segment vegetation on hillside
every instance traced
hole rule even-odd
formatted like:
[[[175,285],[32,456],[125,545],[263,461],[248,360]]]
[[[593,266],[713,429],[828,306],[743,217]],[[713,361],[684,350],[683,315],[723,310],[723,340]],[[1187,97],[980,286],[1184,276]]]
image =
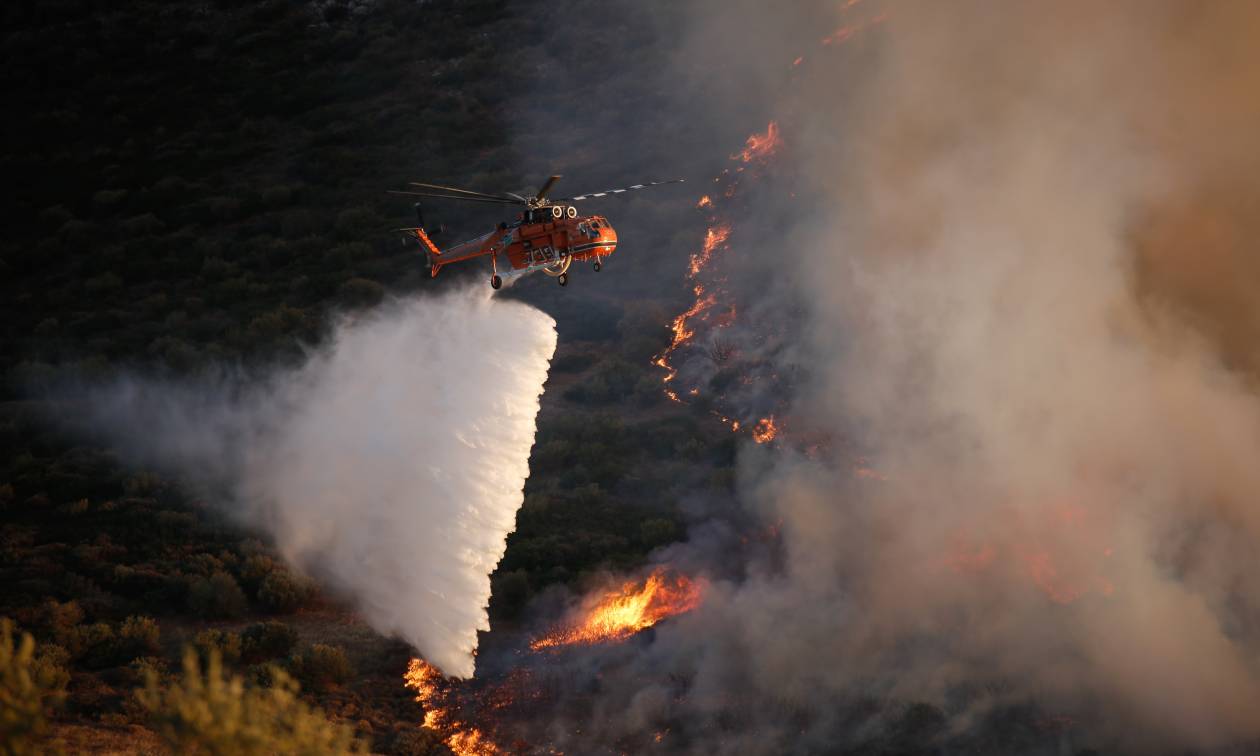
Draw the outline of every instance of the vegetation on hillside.
[[[367,630],[309,579],[290,570],[269,544],[239,527],[210,495],[162,473],[131,468],[112,451],[66,434],[52,420],[75,409],[49,400],[49,387],[102,379],[121,368],[182,377],[228,369],[252,376],[300,359],[325,336],[333,315],[484,271],[452,269],[431,285],[392,229],[410,222],[411,205],[383,192],[426,177],[485,189],[519,189],[551,170],[567,171],[570,190],[665,177],[626,172],[667,167],[669,146],[653,140],[633,159],[609,149],[617,115],[584,109],[591,85],[606,86],[651,118],[664,118],[651,79],[620,68],[614,80],[599,80],[610,37],[627,46],[644,44],[664,29],[627,8],[573,0],[561,11],[572,24],[565,46],[548,45],[548,20],[525,0],[155,2],[110,6],[78,0],[4,7],[1,76],[12,115],[1,123],[0,160],[9,179],[11,219],[0,248],[0,615],[17,622],[4,666],[5,694],[18,696],[21,719],[3,737],[63,740],[77,727],[94,733],[70,749],[158,732],[172,747],[237,750],[278,736],[252,721],[207,723],[205,706],[222,714],[237,695],[286,722],[291,735],[341,747],[360,741],[378,752],[424,753],[440,744],[415,732],[420,713],[398,681],[410,650]],[[619,204],[636,231],[599,277],[558,294],[552,280],[526,280],[508,293],[541,306],[559,320],[561,343],[544,403],[525,506],[493,585],[492,622],[510,628],[536,593],[555,583],[576,585],[602,570],[635,568],[651,550],[685,536],[678,498],[695,483],[726,491],[734,447],[695,416],[663,401],[649,358],[668,342],[668,302],[643,299],[670,296],[686,257],[675,241],[686,236],[686,204],[661,194]],[[431,209],[458,239],[499,220],[479,208],[450,204]],[[554,118],[565,111],[591,113],[555,132]],[[550,129],[546,151],[529,128]]]

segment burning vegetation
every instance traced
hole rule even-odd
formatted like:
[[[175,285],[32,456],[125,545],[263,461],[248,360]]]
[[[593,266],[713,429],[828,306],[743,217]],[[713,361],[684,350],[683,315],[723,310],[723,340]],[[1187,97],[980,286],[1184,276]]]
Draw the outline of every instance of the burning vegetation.
[[[764,133],[755,133],[749,136],[742,151],[732,156],[732,160],[738,160],[743,163],[747,163],[757,160],[765,160],[774,155],[782,143],[777,122],[771,121]]]
[[[529,719],[550,702],[547,681],[534,676],[548,657],[541,654],[567,647],[622,642],[664,620],[696,608],[702,600],[705,582],[659,566],[644,578],[625,581],[610,590],[590,595],[571,619],[528,644],[531,653],[526,653],[505,676],[463,680],[445,677],[436,667],[418,658],[412,659],[404,676],[405,686],[415,692],[415,699],[424,709],[423,726],[437,733],[446,747],[459,756],[480,756],[537,750],[522,742],[500,737],[515,722]]]
[[[620,641],[665,619],[694,609],[701,602],[703,583],[658,567],[645,580],[624,582],[619,588],[587,601],[587,605],[575,622],[555,630],[531,642],[530,647],[534,651],[570,645],[584,645]]]
[[[686,403],[681,396],[699,397],[701,386],[695,385],[680,390],[673,384],[680,371],[673,360],[678,350],[696,346],[715,364],[724,364],[737,356],[737,349],[712,334],[716,331],[732,328],[737,322],[739,309],[735,296],[728,288],[725,275],[715,269],[715,262],[730,248],[734,230],[731,222],[723,219],[718,201],[730,202],[737,194],[740,177],[746,174],[741,164],[733,173],[728,169],[714,179],[714,183],[723,188],[718,200],[707,194],[698,199],[696,208],[710,213],[709,223],[699,249],[690,256],[686,276],[692,283],[693,302],[671,322],[672,339],[667,348],[653,359],[653,364],[665,370],[665,394],[673,402]],[[783,141],[778,123],[771,121],[764,133],[755,133],[749,136],[743,150],[731,156],[731,160],[739,164],[754,163],[765,165],[782,146]],[[756,420],[731,418],[715,410],[711,413],[734,432],[750,427]],[[704,344],[696,344],[697,333],[702,326],[710,336]]]
[[[769,416],[758,421],[752,432],[752,437],[755,442],[759,444],[764,444],[773,440],[779,435],[780,431],[773,416]]]
[[[443,676],[435,667],[420,659],[412,659],[404,676],[405,685],[416,691],[416,701],[422,705],[425,711],[423,725],[441,734],[447,747],[458,756],[488,756],[505,752],[481,730],[463,719],[460,714],[460,704],[457,697],[457,683]]]

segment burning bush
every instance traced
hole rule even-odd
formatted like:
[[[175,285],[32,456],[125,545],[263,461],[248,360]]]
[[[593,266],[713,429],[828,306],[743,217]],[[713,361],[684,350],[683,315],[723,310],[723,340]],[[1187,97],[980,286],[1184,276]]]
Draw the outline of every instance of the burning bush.
[[[645,581],[625,581],[621,587],[587,600],[576,621],[533,641],[530,646],[534,651],[576,644],[589,644],[620,640],[649,627],[668,617],[689,611],[699,605],[703,589],[703,583],[658,567]]]

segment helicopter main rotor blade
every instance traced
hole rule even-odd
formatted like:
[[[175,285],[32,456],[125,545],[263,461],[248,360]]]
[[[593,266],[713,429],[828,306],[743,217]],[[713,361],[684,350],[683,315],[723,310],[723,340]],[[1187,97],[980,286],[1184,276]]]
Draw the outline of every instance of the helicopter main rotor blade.
[[[509,199],[507,195],[485,193],[452,187],[434,184],[414,182],[410,182],[410,185],[427,189],[437,190],[469,196],[473,196],[490,199]]]
[[[612,189],[599,192],[580,195],[556,200],[558,202],[579,201],[592,198],[598,198],[656,186],[679,183],[683,183],[685,179],[676,179],[674,180],[652,182],[645,184],[638,184],[623,188]]]
[[[536,195],[534,199],[541,200],[545,199],[548,193],[562,176],[560,175],[551,175]]]
[[[525,204],[520,201],[514,199],[492,198],[469,196],[450,195],[426,192],[419,192],[387,190],[387,193],[402,195],[428,197],[459,201],[485,203],[505,205],[518,205]]]

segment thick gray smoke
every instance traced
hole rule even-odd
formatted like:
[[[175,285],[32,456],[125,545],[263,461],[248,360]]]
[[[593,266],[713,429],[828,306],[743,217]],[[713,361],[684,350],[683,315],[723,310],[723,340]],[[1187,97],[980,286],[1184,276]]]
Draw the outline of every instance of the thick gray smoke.
[[[489,296],[479,288],[392,304],[338,326],[330,343],[291,374],[276,376],[265,386],[183,385],[132,379],[96,393],[93,423],[143,460],[204,481],[227,482],[247,522],[273,535],[284,556],[350,598],[376,630],[404,638],[448,675],[472,676],[478,630],[488,630],[489,576],[501,557],[523,495],[540,396],[557,339],[552,319],[530,306]]]
[[[798,429],[836,442],[811,456],[792,453],[792,426],[778,458],[746,453],[741,497],[778,526],[783,552],[746,566],[747,580],[716,584],[702,608],[659,628],[641,663],[603,675],[591,736],[606,742],[669,726],[680,735],[661,746],[710,753],[810,751],[869,741],[896,717],[898,703],[928,702],[946,714],[941,740],[968,732],[999,707],[1030,702],[1047,720],[1075,722],[1092,742],[1132,748],[1212,748],[1260,739],[1260,399],[1256,391],[1260,240],[1260,5],[1248,2],[832,3],[830,24],[804,36],[781,18],[794,10],[781,4],[696,2],[694,46],[680,55],[685,69],[738,78],[739,87],[708,86],[702,109],[721,114],[758,98],[780,115],[786,147],[778,159],[800,196],[761,202],[736,224],[730,254],[773,256],[791,288],[762,311],[805,311],[800,342],[810,372],[785,412]],[[740,227],[784,216],[790,202],[802,207],[792,225],[777,224],[778,249],[739,246]],[[676,558],[694,563],[716,553],[698,528]],[[686,688],[643,682],[644,670],[669,670]],[[767,72],[791,67],[793,44],[804,59],[792,79]],[[850,440],[878,473],[853,470],[855,456]],[[887,719],[860,714],[871,700]],[[749,38],[767,55],[746,55]]]
[[[1260,51],[1254,44],[1260,16],[1254,4],[1027,4],[891,5],[884,23],[808,93],[815,103],[794,134],[810,182],[829,197],[829,217],[794,238],[800,294],[809,310],[813,381],[794,407],[839,436],[857,437],[887,480],[857,484],[811,463],[783,461],[753,496],[782,522],[788,561],[785,574],[735,593],[737,606],[777,605],[774,616],[803,618],[789,645],[779,623],[745,622],[743,642],[773,661],[760,680],[791,700],[803,679],[839,694],[862,691],[945,704],[956,689],[985,683],[1076,718],[1099,712],[1118,731],[1196,747],[1260,737],[1260,598],[1253,581],[1260,565],[1248,544],[1260,535],[1260,400],[1212,339],[1246,326],[1229,309],[1213,328],[1186,314],[1172,260],[1229,266],[1229,248],[1208,257],[1192,232],[1142,243],[1167,207],[1224,183],[1254,200]],[[1155,293],[1134,275],[1141,265],[1161,269],[1163,290]],[[1214,281],[1221,291],[1260,289],[1225,273]],[[1229,207],[1213,219],[1230,228]]]

